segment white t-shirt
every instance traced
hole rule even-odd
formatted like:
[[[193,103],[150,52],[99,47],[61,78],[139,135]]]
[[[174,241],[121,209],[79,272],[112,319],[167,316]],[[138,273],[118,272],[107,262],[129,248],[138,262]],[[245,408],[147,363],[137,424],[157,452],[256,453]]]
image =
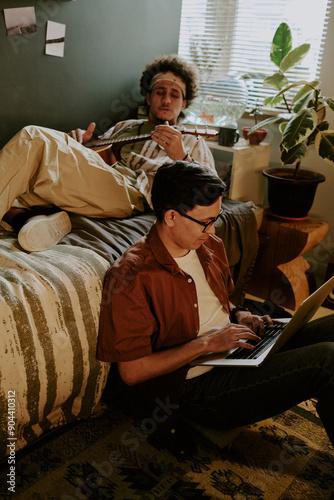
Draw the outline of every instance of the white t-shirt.
[[[179,258],[175,258],[176,262],[183,271],[191,276],[195,283],[198,301],[198,308],[200,325],[199,336],[204,335],[213,330],[222,328],[231,322],[228,314],[210,287],[206,279],[204,271],[197,254],[196,250],[190,250],[187,255]],[[195,377],[208,371],[213,367],[206,367],[198,366],[190,369],[187,375],[187,379]]]

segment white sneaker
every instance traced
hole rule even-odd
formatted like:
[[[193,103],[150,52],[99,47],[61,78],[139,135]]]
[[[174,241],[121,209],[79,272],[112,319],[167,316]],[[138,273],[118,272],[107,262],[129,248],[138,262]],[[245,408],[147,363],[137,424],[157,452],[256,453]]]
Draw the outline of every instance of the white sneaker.
[[[19,232],[18,237],[18,242],[23,249],[31,252],[47,250],[55,245],[67,234],[71,231],[71,220],[66,212],[61,211],[50,215],[44,215],[34,216],[26,222]]]

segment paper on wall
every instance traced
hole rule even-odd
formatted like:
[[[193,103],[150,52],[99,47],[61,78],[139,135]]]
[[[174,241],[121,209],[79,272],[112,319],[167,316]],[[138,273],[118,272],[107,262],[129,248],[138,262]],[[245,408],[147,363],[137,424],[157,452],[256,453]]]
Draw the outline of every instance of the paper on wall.
[[[32,33],[37,31],[36,16],[34,7],[23,7],[19,8],[13,8],[3,9],[7,31],[7,35],[22,35]]]
[[[54,56],[63,57],[64,55],[64,49],[65,35],[66,25],[48,20],[47,25],[46,38],[46,42],[45,51],[46,55],[50,55]]]

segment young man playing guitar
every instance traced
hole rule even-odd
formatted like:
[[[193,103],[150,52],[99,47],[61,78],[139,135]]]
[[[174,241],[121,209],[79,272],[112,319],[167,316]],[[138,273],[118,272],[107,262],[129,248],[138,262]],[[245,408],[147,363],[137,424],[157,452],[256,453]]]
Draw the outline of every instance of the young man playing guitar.
[[[196,96],[197,84],[197,73],[194,67],[174,55],[157,58],[145,68],[140,81],[141,92],[148,108],[148,120],[129,120],[118,123],[100,137],[100,142],[114,142],[114,151],[112,145],[98,153],[89,147],[96,124],[91,123],[87,130],[75,129],[68,134],[40,127],[30,126],[23,128],[0,152],[0,166],[4,174],[0,182],[0,217],[19,230],[19,241],[22,247],[29,251],[43,250],[56,244],[71,228],[68,211],[92,217],[126,217],[138,212],[142,212],[150,201],[150,192],[155,172],[164,163],[179,160],[196,161],[214,170],[214,160],[203,138],[182,131],[177,125],[180,115]],[[10,208],[16,198],[28,209]],[[56,213],[34,217],[36,213],[46,213],[45,207]]]

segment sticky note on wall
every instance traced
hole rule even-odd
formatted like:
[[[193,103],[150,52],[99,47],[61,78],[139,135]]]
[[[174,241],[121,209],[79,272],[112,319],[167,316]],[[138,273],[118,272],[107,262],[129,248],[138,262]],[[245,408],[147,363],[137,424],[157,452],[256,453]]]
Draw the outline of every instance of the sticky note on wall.
[[[66,25],[58,23],[51,21],[47,22],[46,40],[45,53],[48,55],[63,57],[64,55],[65,35]]]

